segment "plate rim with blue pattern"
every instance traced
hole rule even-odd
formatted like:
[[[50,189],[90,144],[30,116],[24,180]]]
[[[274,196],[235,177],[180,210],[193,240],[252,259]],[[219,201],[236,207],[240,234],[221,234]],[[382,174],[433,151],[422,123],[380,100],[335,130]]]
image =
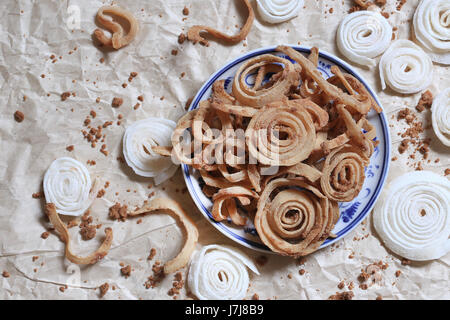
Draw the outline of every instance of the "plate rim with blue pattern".
[[[383,137],[383,143],[376,147],[369,166],[366,169],[366,180],[360,193],[352,202],[344,203],[339,203],[340,213],[340,218],[335,227],[341,222],[347,225],[336,233],[336,238],[329,238],[321,245],[320,249],[332,244],[344,237],[360,224],[372,210],[385,184],[390,165],[391,141],[387,118],[384,111],[373,116],[379,116]],[[209,209],[211,205],[199,187],[198,178],[194,178],[194,169],[185,164],[181,164],[182,171],[187,188],[195,204],[205,218],[224,235],[245,247],[266,253],[275,253],[259,241],[255,228],[243,227],[243,233],[239,234],[234,230],[239,229],[229,221],[219,222],[214,220]],[[203,85],[195,96],[188,110],[190,111],[197,108],[200,101],[206,99],[205,94],[211,90],[212,84],[231,69],[236,67],[247,60],[263,54],[276,54],[296,63],[286,55],[275,50],[277,46],[270,46],[248,52],[230,61],[212,75]],[[324,62],[324,60],[336,65],[342,70],[354,76],[364,85],[381,108],[382,106],[375,92],[368,84],[350,65],[339,58],[323,50],[319,50],[319,62],[318,69],[323,75],[331,76],[330,69],[332,64]],[[377,174],[379,178],[374,190],[367,187],[365,188],[367,177],[375,177]],[[304,54],[310,54],[311,47],[307,46],[288,45],[294,49]],[[372,163],[373,156],[383,156],[381,164]],[[362,202],[358,200],[360,196],[364,199],[370,197],[365,203],[364,208],[360,208]],[[230,84],[232,77],[228,77],[225,82],[226,87]],[[377,128],[377,140],[380,133]],[[379,151],[381,145],[384,152]]]

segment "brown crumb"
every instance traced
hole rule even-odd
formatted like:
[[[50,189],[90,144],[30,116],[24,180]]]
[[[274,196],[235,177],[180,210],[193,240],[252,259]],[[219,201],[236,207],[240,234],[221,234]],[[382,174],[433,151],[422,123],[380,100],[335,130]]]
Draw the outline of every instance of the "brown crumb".
[[[41,74],[41,78],[45,78],[45,74]]]
[[[445,176],[450,175],[450,168],[446,168],[444,172],[444,174]]]
[[[368,289],[368,285],[366,284],[361,284],[360,283],[359,288],[363,290],[367,290]]]
[[[155,248],[151,248],[149,256],[148,255],[147,260],[151,260],[155,257],[156,253],[157,253]]]
[[[106,192],[104,189],[100,189],[102,190],[99,190],[97,194],[97,198],[100,198],[104,196]]]
[[[66,150],[70,152],[72,152],[74,150],[74,146],[72,145],[70,145],[66,147]]]
[[[101,100],[101,98],[99,97],[96,98],[96,103],[99,103]]]
[[[379,294],[376,298],[376,300],[383,300],[382,296],[380,295]]]
[[[136,103],[134,107],[132,108],[135,110],[136,110],[140,107],[140,103]]]
[[[42,192],[37,192],[32,194],[32,198],[37,199],[42,198],[44,197],[44,193]]]
[[[127,217],[127,205],[123,205],[123,207],[120,203],[116,203],[115,205],[109,208],[109,217],[114,220],[125,221]]]
[[[395,273],[395,276],[398,278],[401,274],[402,273],[401,270],[397,270]]]
[[[120,269],[122,275],[126,278],[128,278],[131,274],[131,265],[128,265]]]
[[[145,96],[141,95],[137,97],[138,100],[142,102],[144,101],[144,97]]]
[[[60,288],[59,286],[59,291],[63,293],[65,292],[66,288],[65,286],[61,286]]]
[[[397,9],[399,11],[401,10],[404,4],[406,4],[407,0],[399,0],[397,6],[396,10]]]
[[[389,13],[385,12],[381,12],[381,15],[387,19],[390,17]],[[394,33],[393,36],[395,36]]]
[[[187,38],[185,34],[183,33],[181,33],[178,37],[178,42],[179,44],[183,44]]]
[[[178,50],[174,49],[171,51],[171,53],[173,56],[177,56],[178,52]]]
[[[105,59],[103,57],[99,59],[100,64],[101,63],[104,63]]]
[[[48,233],[50,232],[45,231],[47,232],[43,232],[41,235],[42,240],[43,239],[47,239],[50,234]]]
[[[78,222],[75,218],[74,220],[72,220],[67,223],[67,227],[68,229],[72,228],[76,226],[78,226]]]
[[[95,237],[97,228],[93,225],[85,224],[81,223],[83,224],[80,224],[80,232],[82,239],[86,241],[89,240],[93,239]]]
[[[109,289],[109,284],[107,283],[102,284],[99,288],[100,290],[100,298],[104,297]]]
[[[6,271],[4,271],[3,270],[2,275],[4,278],[9,278],[10,277],[10,273]]]
[[[69,92],[63,92],[61,95],[61,101],[66,101],[68,97],[69,98],[71,94],[70,92]]]
[[[138,76],[138,73],[136,72],[131,72],[130,75],[131,78],[134,78]]]
[[[129,85],[127,83],[123,83],[122,86],[124,88],[125,88]]]
[[[306,272],[306,270],[304,269],[300,269],[299,272],[300,275],[304,275]]]
[[[366,272],[363,271],[358,277],[358,280],[363,283],[364,282],[365,282],[370,278],[370,274]]]
[[[39,259],[39,256],[33,256],[32,259],[33,263],[34,262]]]
[[[116,108],[120,107],[123,103],[123,99],[121,98],[115,97],[112,102],[112,107]]]
[[[16,112],[15,110],[14,117],[15,121],[20,123],[21,122],[23,121],[25,117],[23,113],[24,112],[22,112],[18,110]]]
[[[182,15],[188,16],[189,14],[189,9],[185,6],[183,9],[182,13],[184,14]]]
[[[256,292],[254,295],[253,293],[252,300],[259,300],[259,296]]]
[[[329,297],[328,300],[352,300],[354,296],[354,293],[351,291],[346,291],[344,292],[336,292],[336,294]]]
[[[424,111],[426,109],[430,109],[433,101],[433,94],[428,90],[421,95],[420,101],[419,99],[416,109],[419,113],[420,112]]]
[[[346,282],[342,281],[336,286],[340,289],[343,289],[345,287],[345,283]]]

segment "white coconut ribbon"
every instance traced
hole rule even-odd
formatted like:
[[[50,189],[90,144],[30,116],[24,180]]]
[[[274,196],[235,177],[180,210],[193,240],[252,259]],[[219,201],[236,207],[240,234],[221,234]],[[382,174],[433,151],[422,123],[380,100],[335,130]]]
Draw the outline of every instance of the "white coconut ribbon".
[[[350,60],[360,65],[375,66],[376,64],[374,58],[380,55],[388,48],[392,38],[392,28],[387,19],[377,12],[369,11],[358,11],[350,14],[345,17],[340,24],[337,33],[337,45],[342,54]]]
[[[432,125],[435,133],[437,137],[441,140],[443,144],[450,147],[450,88],[447,88],[434,98],[433,103],[431,108],[432,116]]]
[[[269,23],[275,24],[287,21],[297,16],[304,2],[303,0],[257,0],[257,8],[260,15],[263,20]]]
[[[95,197],[90,175],[86,167],[81,162],[69,157],[63,157],[54,160],[46,172],[43,183],[43,189],[47,203],[53,203],[56,207],[58,213],[63,215],[78,216],[82,215],[91,205]]]
[[[382,89],[386,89],[386,84],[395,91],[400,93],[407,94],[416,93],[421,91],[428,87],[431,83],[433,78],[433,65],[430,57],[418,46],[411,41],[407,40],[398,40],[393,42],[383,55],[380,61],[379,67]]]
[[[191,263],[188,276],[188,286],[192,293],[201,300],[242,300],[246,295],[249,285],[249,276],[247,267],[255,273],[260,275],[254,263],[241,251],[231,246],[208,245],[203,247],[201,251],[197,253]]]
[[[425,50],[431,57],[433,61],[448,65],[450,64],[450,1],[446,0],[422,0],[416,9],[413,20],[414,34],[416,40]]]
[[[143,120],[138,121],[128,127],[124,135],[123,142],[123,154],[128,165],[133,169],[136,174],[146,177],[153,177],[156,185],[160,184],[171,177],[176,171],[178,167],[174,165],[170,157],[164,157],[159,155],[152,150],[153,146],[171,146],[171,136],[176,126],[175,122],[171,120],[160,118],[155,118],[151,117]]]
[[[383,192],[375,207],[373,219],[375,229],[387,247],[397,254],[410,260],[421,261],[438,259],[450,251],[450,182],[445,178],[428,171],[417,171],[408,173],[394,180]]]

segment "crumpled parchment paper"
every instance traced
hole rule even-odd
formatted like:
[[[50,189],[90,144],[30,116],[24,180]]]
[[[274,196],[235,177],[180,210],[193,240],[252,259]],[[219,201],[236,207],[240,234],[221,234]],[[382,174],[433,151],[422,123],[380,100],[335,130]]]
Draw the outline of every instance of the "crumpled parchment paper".
[[[221,234],[204,219],[185,190],[180,169],[171,180],[157,187],[152,186],[153,181],[138,176],[117,158],[122,156],[121,141],[125,128],[137,120],[152,116],[165,117],[176,121],[184,112],[184,105],[210,75],[232,58],[255,48],[283,43],[313,45],[343,58],[336,48],[335,32],[340,21],[354,1],[323,1],[307,0],[298,17],[286,23],[271,25],[262,22],[258,14],[248,38],[240,44],[229,46],[212,41],[210,47],[177,42],[178,35],[194,23],[215,26],[229,33],[236,32],[247,16],[242,1],[170,0],[138,1],[126,0],[114,2],[133,12],[140,22],[140,32],[132,44],[118,51],[102,50],[93,43],[92,32],[96,28],[95,13],[106,1],[79,0],[63,1],[52,0],[20,1],[6,0],[0,4],[0,272],[7,271],[11,277],[0,277],[0,299],[99,299],[98,286],[106,282],[116,287],[105,295],[104,299],[172,299],[168,292],[172,285],[173,275],[168,276],[154,289],[145,289],[144,284],[155,261],[165,262],[176,255],[182,244],[182,234],[173,219],[163,214],[144,217],[139,225],[136,219],[116,223],[107,218],[108,208],[116,202],[139,207],[152,191],[157,196],[168,196],[180,202],[197,224],[200,234],[198,248],[209,243],[238,245]],[[257,293],[261,299],[326,299],[339,290],[337,284],[354,282],[355,299],[374,299],[379,295],[386,299],[449,299],[449,255],[438,260],[402,266],[399,259],[382,245],[371,225],[371,217],[336,244],[308,256],[302,266],[292,259],[267,255],[268,263],[259,266],[261,276],[252,275],[248,298]],[[103,229],[108,226],[113,227],[114,239],[110,253],[100,262],[91,266],[77,267],[63,258],[63,244],[54,230],[45,241],[39,236],[50,227],[43,211],[44,199],[32,199],[32,194],[41,190],[43,175],[52,161],[60,156],[71,156],[84,163],[93,159],[97,165],[87,167],[91,174],[111,183],[104,197],[95,200],[91,212],[95,224],[102,224],[94,240],[82,241],[77,227],[70,229],[76,252],[83,253],[96,249],[103,236]],[[421,94],[402,96],[388,90],[382,93],[377,68],[365,69],[354,66],[377,92],[390,120],[393,156],[399,156],[391,165],[388,181],[412,168],[413,160],[398,154],[399,135],[406,127],[390,117],[404,107],[414,108]],[[98,125],[114,120],[113,125],[105,129],[108,157],[99,152],[101,143],[94,149],[82,136],[83,122],[92,109],[98,114],[91,124]],[[389,22],[398,28],[396,38],[410,39],[410,21],[418,1],[409,0],[400,11],[395,10],[396,1],[390,1],[385,10],[390,14]],[[432,138],[430,162],[423,165],[424,169],[443,175],[449,164],[449,152],[437,139],[432,130],[426,130],[423,136]],[[359,288],[357,278],[363,267],[380,260],[389,264],[388,268],[382,271],[382,281],[364,290]],[[434,82],[430,89],[435,94],[450,85],[449,67],[434,65]],[[131,276],[126,278],[120,274],[120,263],[133,266]],[[113,97],[123,97],[124,104],[118,109],[110,107]],[[15,121],[13,115],[17,109],[26,115],[22,124]],[[67,90],[77,95],[61,102],[60,94]],[[137,110],[132,109],[141,93],[145,100]],[[151,248],[158,250],[153,261],[146,261]],[[255,260],[262,254],[242,247]],[[129,84],[129,74],[134,71],[140,74]],[[185,5],[191,10],[188,16],[181,14]],[[429,119],[429,109],[419,116]],[[65,150],[68,145],[75,145],[72,152]],[[186,288],[177,298],[186,298]],[[51,62],[50,55],[55,55],[57,62]],[[171,50],[179,50],[176,56],[171,54]],[[120,113],[124,118],[116,125]],[[67,289],[62,293],[59,288],[65,285]],[[394,276],[397,270],[401,271],[400,277]],[[298,274],[300,269],[307,271],[302,275]]]

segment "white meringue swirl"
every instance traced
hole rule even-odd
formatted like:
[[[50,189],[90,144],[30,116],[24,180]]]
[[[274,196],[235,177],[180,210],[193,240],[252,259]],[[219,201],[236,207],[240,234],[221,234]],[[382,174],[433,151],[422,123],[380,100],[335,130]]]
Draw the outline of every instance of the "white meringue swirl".
[[[416,93],[421,91],[428,87],[431,83],[433,78],[433,65],[429,56],[418,46],[411,41],[407,40],[398,40],[393,42],[383,55],[380,61],[379,67],[382,89],[386,90],[386,85],[395,91],[400,93],[407,94]]]
[[[373,219],[375,229],[387,247],[397,254],[410,260],[421,261],[438,259],[450,251],[450,183],[447,179],[432,172],[424,171],[417,171],[408,173],[394,180],[383,192],[375,207]]]
[[[434,98],[433,103],[431,108],[432,116],[432,124],[434,131],[436,135],[442,142],[446,146],[450,147],[450,88],[447,88]]]
[[[376,64],[374,58],[380,55],[388,48],[392,38],[392,28],[386,19],[379,13],[371,11],[358,11],[350,14],[345,17],[340,24],[337,33],[337,45],[342,54],[352,61],[360,65],[375,66]]]
[[[447,0],[422,0],[416,9],[413,20],[414,34],[416,40],[431,57],[433,61],[448,65],[450,64],[450,2]]]
[[[78,216],[82,215],[91,205],[95,196],[91,188],[93,188],[90,175],[86,167],[81,162],[69,157],[64,157],[54,160],[46,172],[43,183],[43,189],[47,203],[54,203],[58,213],[63,215]]]
[[[208,245],[204,247],[197,254],[191,263],[188,276],[188,286],[192,293],[201,300],[242,300],[246,295],[249,284],[249,276],[247,266],[255,273],[260,275],[254,263],[241,251],[231,246]]]
[[[175,122],[171,120],[160,118],[155,118],[151,117],[143,120],[137,121],[126,129],[123,140],[123,154],[128,165],[133,169],[136,174],[146,177],[153,177],[156,185],[157,185],[170,178],[176,172],[177,168],[173,163],[169,157],[164,157],[159,155],[152,150],[153,146],[171,146],[171,136],[176,126]]]
[[[275,24],[287,21],[297,16],[299,11],[303,5],[304,1],[302,0],[257,0],[257,9],[263,20],[269,23]]]

